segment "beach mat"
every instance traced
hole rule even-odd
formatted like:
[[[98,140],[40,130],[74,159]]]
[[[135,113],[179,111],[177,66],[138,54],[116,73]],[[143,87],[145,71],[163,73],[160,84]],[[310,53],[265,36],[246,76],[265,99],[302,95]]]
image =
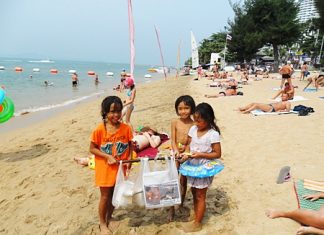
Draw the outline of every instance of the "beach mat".
[[[306,92],[317,92],[316,88],[307,88],[302,91]]]
[[[168,135],[164,134],[160,134],[161,140],[161,144],[155,148],[151,147],[146,148],[141,151],[137,153],[137,157],[142,157],[155,158],[157,155],[159,151],[158,148],[159,146],[170,139]]]
[[[324,192],[324,181],[316,181],[312,180],[304,179],[304,188],[317,191]]]
[[[299,179],[294,183],[294,187],[298,203],[298,208],[305,209],[316,210],[316,211],[320,209],[324,204],[324,199],[319,199],[315,201],[312,201],[304,199],[303,196],[309,194],[314,194],[319,192],[317,191],[308,189],[304,187],[304,180]]]
[[[275,115],[292,114],[297,114],[299,113],[295,111],[283,112],[263,112],[262,110],[256,109],[258,110],[254,110],[250,112],[251,114],[255,116],[259,116],[272,115],[272,116]]]
[[[291,100],[287,100],[290,102],[294,102],[301,101],[309,100],[307,99],[302,96],[293,96],[295,97]],[[280,96],[279,98],[278,96],[274,101],[280,102],[281,100]]]

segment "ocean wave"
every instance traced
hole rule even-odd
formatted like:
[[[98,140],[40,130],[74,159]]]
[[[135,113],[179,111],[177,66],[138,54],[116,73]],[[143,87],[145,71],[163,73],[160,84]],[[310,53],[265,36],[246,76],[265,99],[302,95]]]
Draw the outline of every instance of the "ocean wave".
[[[56,104],[46,105],[38,107],[33,107],[25,109],[23,109],[14,113],[14,116],[19,116],[31,113],[42,111],[49,110],[66,106],[74,104],[91,98],[102,94],[104,93],[104,91],[100,91],[92,94],[80,97],[62,102],[63,103]]]

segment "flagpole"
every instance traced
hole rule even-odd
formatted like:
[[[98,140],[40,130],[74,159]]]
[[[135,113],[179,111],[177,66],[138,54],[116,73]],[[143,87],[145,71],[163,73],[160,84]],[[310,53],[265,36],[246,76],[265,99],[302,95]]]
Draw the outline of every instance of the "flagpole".
[[[160,50],[160,54],[162,63],[164,76],[164,77],[166,81],[167,77],[165,69],[164,60],[162,52],[162,50],[159,38],[159,34],[157,29],[155,25],[154,27],[155,27],[156,36],[157,36],[158,45]]]
[[[180,77],[179,76],[179,72],[180,58],[180,54],[181,40],[180,41],[178,47],[177,62],[177,69],[176,78]]]
[[[226,65],[226,55],[227,41],[227,35],[226,38],[224,51],[224,64],[223,69]]]
[[[323,46],[324,34],[322,37],[322,41],[320,50],[319,59],[319,63],[321,63],[321,57]]]

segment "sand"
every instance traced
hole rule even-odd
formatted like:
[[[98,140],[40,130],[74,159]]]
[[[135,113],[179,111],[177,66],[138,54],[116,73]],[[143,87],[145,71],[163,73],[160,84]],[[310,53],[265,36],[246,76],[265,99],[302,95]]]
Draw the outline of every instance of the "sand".
[[[195,234],[294,234],[300,225],[287,219],[272,220],[263,215],[266,208],[297,209],[297,203],[294,193],[292,181],[277,185],[276,179],[281,167],[288,165],[294,178],[305,178],[323,181],[324,166],[321,164],[324,150],[323,140],[324,134],[324,100],[317,97],[324,96],[323,87],[319,92],[309,93],[301,92],[306,82],[301,82],[295,79],[294,84],[299,86],[295,95],[301,95],[309,100],[293,103],[293,105],[303,104],[314,108],[315,112],[308,116],[302,117],[292,114],[284,115],[255,117],[251,115],[244,115],[234,111],[237,107],[253,102],[262,102],[269,103],[275,92],[271,88],[279,86],[280,80],[270,79],[252,82],[242,88],[244,96],[206,99],[203,94],[218,93],[219,89],[207,87],[210,82],[205,79],[194,81],[188,77],[155,82],[138,86],[137,90],[136,107],[132,117],[132,122],[135,127],[139,125],[149,125],[162,132],[170,133],[170,120],[175,117],[174,102],[177,97],[184,94],[191,94],[197,103],[208,102],[213,106],[222,134],[222,160],[225,165],[224,171],[218,175],[208,191],[207,208],[202,231]],[[97,210],[100,191],[94,185],[94,171],[76,164],[72,157],[84,157],[88,155],[90,133],[100,121],[100,105],[102,98],[81,105],[38,123],[18,130],[0,134],[0,221],[0,233],[7,234],[99,234]],[[144,210],[140,209],[116,210],[114,216],[122,222],[117,234],[185,234],[175,226],[186,219],[184,215],[176,213],[176,222],[167,223],[167,209]],[[189,190],[185,204],[189,209],[194,208]]]

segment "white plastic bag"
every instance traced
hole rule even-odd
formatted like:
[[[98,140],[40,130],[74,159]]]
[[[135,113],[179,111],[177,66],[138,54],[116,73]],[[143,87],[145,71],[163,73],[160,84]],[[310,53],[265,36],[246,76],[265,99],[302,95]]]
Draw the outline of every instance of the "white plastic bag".
[[[169,207],[181,203],[180,191],[179,184],[178,175],[175,163],[175,157],[167,158],[166,157],[167,164],[164,170],[156,170],[149,172],[143,172],[143,188],[145,203],[145,207],[149,209],[150,208]],[[148,163],[144,161],[144,167],[148,167]]]
[[[145,207],[145,202],[143,190],[143,175],[144,171],[146,173],[150,172],[150,170],[148,164],[148,158],[141,158],[140,161],[140,167],[133,189],[133,206],[137,206],[143,208]]]
[[[122,161],[120,161],[114,191],[112,201],[112,203],[115,208],[120,208],[118,207],[125,208],[130,207],[132,204],[132,199],[134,183],[128,180],[125,180],[123,170]]]

